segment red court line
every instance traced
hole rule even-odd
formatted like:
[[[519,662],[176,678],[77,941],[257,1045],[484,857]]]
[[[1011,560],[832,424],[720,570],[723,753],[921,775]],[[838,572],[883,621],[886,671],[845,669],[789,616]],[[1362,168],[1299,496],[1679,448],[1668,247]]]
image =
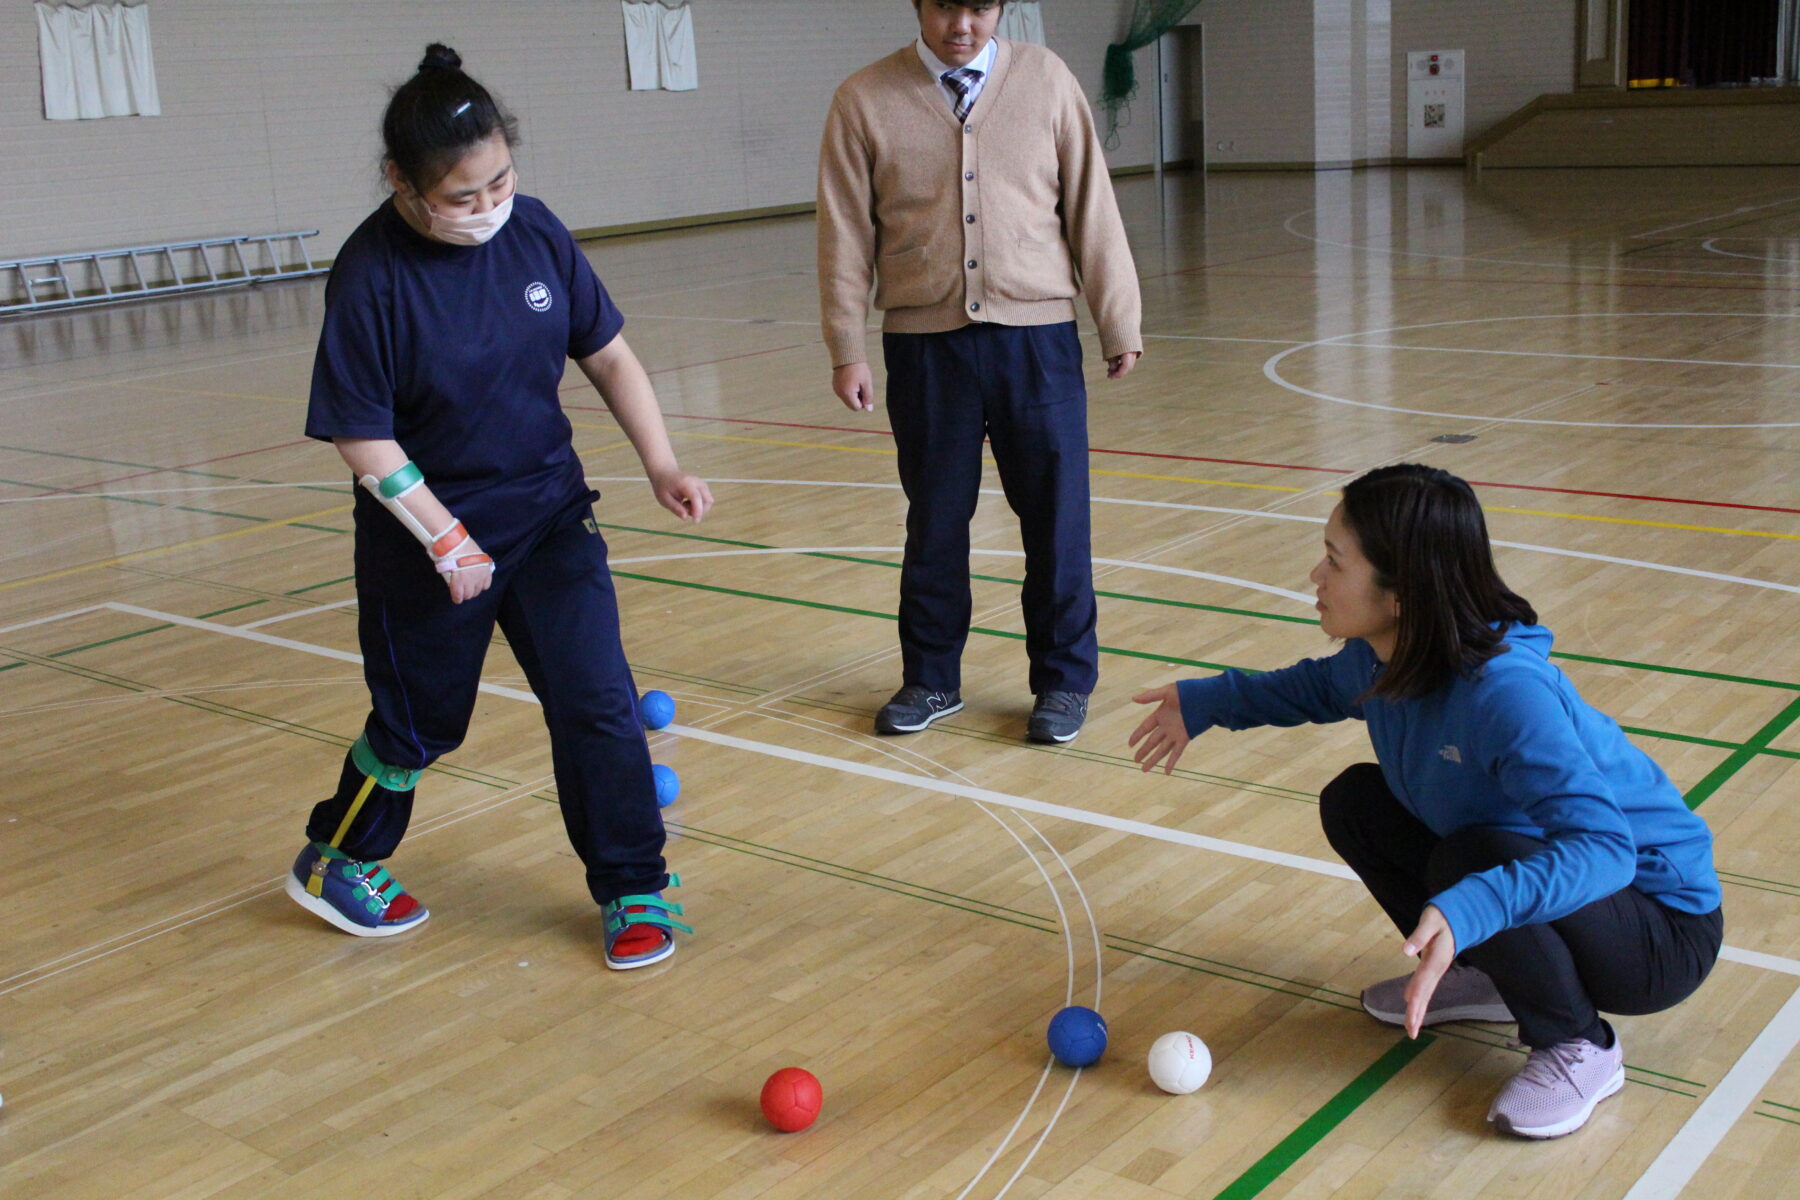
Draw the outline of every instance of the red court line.
[[[811,343],[802,343],[792,345],[770,348],[701,362],[684,364],[645,371],[651,376],[683,370],[729,362],[800,348]],[[585,379],[581,382],[559,388],[559,393],[591,386]]]
[[[1481,487],[1697,506],[1715,507],[1800,515],[1799,508],[1572,488],[1470,480],[1472,485]],[[1358,474],[1357,470],[1307,465],[1105,448],[1089,446],[1090,453],[1230,465],[1345,475]],[[693,415],[670,411],[664,413],[665,417],[699,421],[718,422],[893,437],[890,430],[726,417]]]
[[[1535,280],[1512,278],[1487,278],[1477,279],[1406,275],[1392,275],[1392,281],[1408,283],[1449,284],[1484,287],[1507,284],[1569,288],[1602,286],[1628,288],[1727,290],[1762,292],[1795,290],[1794,285],[1778,286],[1608,280],[1601,282],[1586,282],[1579,280]],[[1259,280],[1282,278],[1343,283],[1361,283],[1365,277],[1351,276],[1323,276],[1313,273],[1244,272],[1235,274],[1204,266],[1171,273],[1177,275],[1207,272],[1214,277]],[[1482,263],[1488,260],[1470,259],[1461,261]],[[1582,269],[1599,270],[1606,268],[1591,267]],[[1745,278],[1755,278],[1746,273]]]
[[[169,467],[160,467],[106,480],[51,490],[46,495],[71,493],[161,473],[172,472],[223,461],[238,457],[263,453],[308,443],[314,439],[302,438],[271,446],[231,453]]]

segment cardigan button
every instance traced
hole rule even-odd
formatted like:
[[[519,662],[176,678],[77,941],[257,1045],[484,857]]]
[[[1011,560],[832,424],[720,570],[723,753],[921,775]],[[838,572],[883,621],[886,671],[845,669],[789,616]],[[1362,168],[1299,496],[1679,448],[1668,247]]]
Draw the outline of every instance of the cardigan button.
[[[968,181],[973,181],[976,175],[972,172],[965,172],[964,178]]]
[[[975,223],[976,219],[975,215],[971,214],[965,215],[965,222],[969,224]]]
[[[971,270],[975,269],[977,266],[977,260],[973,259],[967,260],[967,268]]]
[[[980,307],[981,307],[979,302],[971,302],[969,306],[971,312],[979,311]]]
[[[964,127],[965,134],[972,134],[974,131],[972,124],[966,124]]]

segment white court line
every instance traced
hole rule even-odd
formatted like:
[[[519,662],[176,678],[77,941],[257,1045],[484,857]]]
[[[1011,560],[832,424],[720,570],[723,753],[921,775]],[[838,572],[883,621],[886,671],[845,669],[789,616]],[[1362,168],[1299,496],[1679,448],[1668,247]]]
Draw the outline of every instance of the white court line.
[[[1362,253],[1391,255],[1478,264],[1505,265],[1521,265],[1554,270],[1619,272],[1711,276],[1754,282],[1772,277],[1766,274],[1743,271],[1712,271],[1689,268],[1661,267],[1634,267],[1603,263],[1578,263],[1507,259],[1473,255],[1406,250],[1338,241],[1304,233],[1293,227],[1294,221],[1315,211],[1307,208],[1292,215],[1283,222],[1284,231],[1297,238],[1318,244]],[[1388,236],[1403,236],[1409,231],[1402,229],[1390,229]]]
[[[1694,225],[1701,224],[1792,202],[1795,197],[1784,197],[1777,200],[1757,205],[1746,205],[1723,213],[1719,213],[1676,224],[1669,225],[1648,232],[1629,235],[1633,238],[1650,238],[1674,229],[1688,228]]]
[[[142,489],[104,492],[62,491],[50,495],[0,498],[0,504],[35,503],[87,499],[104,499],[192,493],[207,493],[242,490],[307,489],[328,488],[350,494],[354,489],[342,479],[323,481],[305,481],[286,483],[220,485]]]
[[[1779,429],[1800,427],[1800,422],[1678,423],[1598,421],[1574,421],[1409,409],[1375,402],[1356,400],[1306,388],[1283,377],[1278,368],[1285,358],[1306,351],[1354,344],[1351,339],[1416,330],[1522,321],[1643,318],[1648,317],[1719,318],[1764,321],[1774,317],[1796,317],[1800,313],[1780,312],[1744,313],[1701,312],[1613,312],[1608,311],[1536,314],[1443,321],[1352,332],[1296,345],[1271,356],[1263,364],[1262,373],[1272,383],[1288,391],[1327,402],[1384,412],[1435,417],[1461,421],[1478,420],[1514,424],[1637,430],[1667,429],[1680,430]],[[1789,369],[1800,369],[1796,364],[1725,364],[1768,366]],[[1696,360],[1667,360],[1675,362],[1700,362]]]
[[[1492,545],[1712,580],[1789,593],[1800,593],[1800,586],[1667,564],[1536,544],[1490,539]],[[1164,501],[1092,496],[1093,503],[1201,512],[1295,522],[1324,526],[1327,518],[1268,510],[1255,510]],[[901,485],[847,481],[732,478],[711,480],[716,483],[883,489],[898,490]],[[1118,563],[1145,570],[1197,575],[1208,578],[1222,578],[1144,562],[1094,559],[1098,562]],[[627,482],[640,481],[632,477],[588,476],[589,482]],[[1258,590],[1270,590],[1273,586],[1238,580],[1234,582]],[[1002,496],[1001,489],[979,489],[982,495]],[[1302,593],[1282,592],[1289,596],[1302,597]],[[1311,596],[1303,597],[1310,604]]]
[[[1591,361],[1651,363],[1689,365],[1705,365],[1796,370],[1800,365],[1792,363],[1650,357],[1569,353],[1431,346],[1373,342],[1333,341],[1327,345],[1391,350],[1564,359]]]
[[[1800,1042],[1800,990],[1795,991],[1657,1156],[1626,1195],[1624,1200],[1672,1200],[1676,1198]]]
[[[1719,247],[1715,244],[1721,238],[1708,238],[1702,242],[1702,249],[1717,255],[1763,262],[1800,262],[1800,258],[1792,258],[1774,255],[1756,255],[1727,250]]]
[[[1341,879],[1356,880],[1355,874],[1342,864],[1264,848],[972,786],[943,781],[688,726],[669,725],[665,731],[694,740],[902,785],[1040,814],[1097,827]],[[331,659],[361,664],[359,654],[119,602],[108,602],[101,607],[200,630],[276,646]],[[1759,968],[1800,975],[1800,960],[1728,947],[1720,951],[1723,958]],[[482,692],[536,704],[538,700],[530,691],[484,682],[479,686]]]
[[[1051,816],[1079,823],[1338,878],[1357,879],[1353,872],[1342,865],[983,789],[941,781],[687,726],[671,725],[665,730],[677,736],[935,792]],[[1665,1190],[1670,1179],[1650,1180],[1659,1168],[1681,1176],[1679,1184],[1691,1178],[1800,1039],[1800,991],[1795,994],[1737,1061],[1629,1194],[1626,1200],[1649,1200],[1675,1194]],[[235,627],[110,601],[101,607],[343,661],[360,662],[360,655]],[[1800,976],[1800,961],[1726,946],[1719,957],[1753,967]],[[537,704],[530,692],[483,682],[480,691]],[[1059,1116],[1079,1076],[1074,1076],[1051,1124]]]
[[[904,553],[904,546],[863,546],[855,547],[773,547],[712,551],[702,551],[612,559],[609,564],[618,566],[689,559],[780,554],[841,554]],[[1241,578],[1160,564],[1094,557],[1092,563],[1204,579],[1276,595],[1312,606],[1315,596]],[[971,548],[970,555],[1018,558],[1025,558],[1024,551]]]
[[[254,629],[276,623],[332,610],[356,604],[358,600],[354,597],[301,610],[284,613],[247,623],[237,628],[243,629]]]

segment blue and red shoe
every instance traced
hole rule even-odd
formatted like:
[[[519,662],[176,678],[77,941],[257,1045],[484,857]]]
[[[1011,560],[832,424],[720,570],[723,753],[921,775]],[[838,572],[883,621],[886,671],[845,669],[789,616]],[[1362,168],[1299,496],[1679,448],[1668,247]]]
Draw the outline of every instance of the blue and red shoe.
[[[683,914],[683,906],[665,901],[659,892],[622,896],[603,905],[605,921],[605,957],[608,968],[626,970],[647,966],[668,959],[675,951],[674,931],[693,934],[692,928],[673,919]],[[670,874],[668,887],[680,886],[680,876]]]
[[[394,936],[424,923],[430,912],[378,863],[360,862],[323,843],[311,842],[301,851],[285,884],[286,893],[301,906],[345,932],[362,937]]]

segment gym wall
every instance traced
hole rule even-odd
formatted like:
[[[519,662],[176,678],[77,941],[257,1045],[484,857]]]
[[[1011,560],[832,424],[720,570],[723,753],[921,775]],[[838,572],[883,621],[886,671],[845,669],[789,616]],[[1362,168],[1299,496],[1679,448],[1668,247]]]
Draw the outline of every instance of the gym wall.
[[[911,40],[918,28],[909,0],[694,0],[700,88],[691,92],[628,92],[620,10],[616,0],[379,0],[148,0],[163,117],[51,122],[42,117],[34,10],[23,0],[0,6],[0,190],[0,258],[236,234],[319,228],[312,253],[327,259],[380,198],[378,123],[389,89],[409,76],[428,41],[445,41],[521,118],[525,143],[517,157],[523,185],[577,229],[812,202],[817,144],[829,97],[844,75]],[[1051,0],[1043,5],[1048,44],[1071,64],[1091,97],[1098,94],[1105,45],[1124,30],[1132,0]],[[1155,151],[1154,117],[1147,109],[1122,135],[1114,166],[1147,164]],[[1138,54],[1140,76],[1154,81],[1154,49]]]

